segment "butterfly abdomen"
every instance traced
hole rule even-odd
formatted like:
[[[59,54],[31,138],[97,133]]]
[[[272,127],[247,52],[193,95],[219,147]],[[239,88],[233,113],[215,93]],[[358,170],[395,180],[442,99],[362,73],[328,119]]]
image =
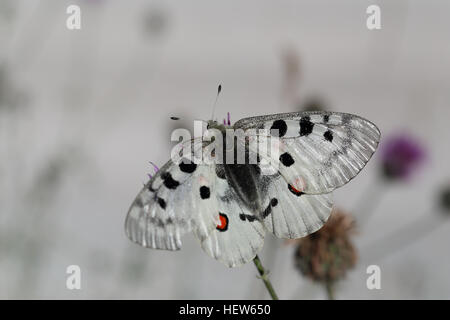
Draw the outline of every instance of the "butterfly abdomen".
[[[228,165],[224,165],[224,169],[227,180],[230,186],[247,208],[256,214],[258,214],[264,210],[262,200],[264,197],[264,191],[261,187],[261,174],[257,165],[241,164],[232,164]]]

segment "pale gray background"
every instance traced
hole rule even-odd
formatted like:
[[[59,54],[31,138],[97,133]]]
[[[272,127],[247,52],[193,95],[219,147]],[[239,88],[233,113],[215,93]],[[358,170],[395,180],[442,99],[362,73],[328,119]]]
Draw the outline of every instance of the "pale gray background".
[[[450,5],[448,1],[190,1],[14,1],[0,0],[0,298],[44,298],[235,299],[268,297],[252,263],[241,268],[228,269],[205,254],[192,236],[185,237],[183,249],[178,252],[164,252],[140,248],[126,240],[123,227],[127,209],[151,170],[149,160],[161,165],[169,158],[169,133],[175,124],[167,118],[172,115],[183,116],[187,121],[209,118],[218,83],[224,84],[216,114],[219,120],[231,111],[232,120],[255,115],[299,110],[283,98],[283,52],[290,50],[301,58],[301,74],[297,93],[301,102],[311,95],[322,97],[331,110],[350,112],[366,117],[378,125],[384,137],[401,130],[414,134],[427,148],[428,162],[410,183],[390,187],[380,202],[373,217],[354,238],[360,257],[358,265],[338,287],[337,298],[389,299],[450,298],[450,224],[445,221],[429,235],[389,255],[390,245],[377,246],[378,240],[420,217],[438,218],[434,202],[438,187],[449,181],[449,130]],[[271,272],[271,279],[282,299],[323,299],[325,290],[298,275],[292,260],[293,248],[268,235],[261,257]],[[336,205],[351,212],[361,195],[370,196],[378,164],[376,156],[358,177],[335,194]],[[70,291],[65,288],[65,269],[70,263],[82,267],[82,291]],[[65,28],[66,6],[77,3],[82,9],[82,31],[70,31]],[[382,8],[382,31],[369,31],[366,27],[366,7],[375,3]],[[367,291],[365,270],[369,264],[378,264],[382,270],[382,290]]]

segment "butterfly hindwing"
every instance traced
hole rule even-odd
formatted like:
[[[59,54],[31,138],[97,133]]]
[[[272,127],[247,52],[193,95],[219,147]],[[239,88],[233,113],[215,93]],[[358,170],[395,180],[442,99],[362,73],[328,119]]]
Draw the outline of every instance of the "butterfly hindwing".
[[[316,195],[311,195],[300,192],[289,187],[284,178],[279,175],[272,177],[267,177],[267,184],[268,192],[267,207],[263,219],[264,226],[277,237],[288,239],[294,239],[306,236],[316,231],[322,227],[328,219],[333,206],[331,193]]]
[[[230,267],[240,266],[253,259],[257,253],[263,246],[265,230],[262,224],[253,213],[244,206],[229,185],[226,179],[217,178],[217,195],[218,209],[217,214],[219,218],[219,222],[214,231],[209,234],[201,243],[203,250],[209,255]]]
[[[279,164],[277,169],[289,184],[295,189],[305,193],[314,194],[327,193],[345,184],[359,173],[371,157],[378,145],[380,133],[377,127],[369,121],[355,115],[331,112],[299,112],[257,117],[243,119],[237,122],[234,127],[244,129],[264,129],[279,137],[279,152],[276,159],[272,159],[273,155],[267,159]]]

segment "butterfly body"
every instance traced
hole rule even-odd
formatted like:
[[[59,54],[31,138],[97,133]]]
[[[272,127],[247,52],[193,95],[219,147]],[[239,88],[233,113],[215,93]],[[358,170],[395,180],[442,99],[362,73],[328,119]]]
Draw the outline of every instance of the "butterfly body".
[[[207,129],[215,129],[220,131],[223,138],[222,147],[223,145],[223,150],[222,154],[226,156],[227,150],[231,149],[234,156],[231,164],[225,163],[222,165],[224,175],[223,178],[228,182],[230,187],[247,208],[255,212],[260,212],[262,208],[262,198],[264,198],[264,191],[261,187],[261,179],[259,167],[255,164],[239,164],[237,157],[238,149],[235,141],[231,141],[226,138],[226,129],[235,129],[231,126],[223,125],[214,121],[208,121]],[[245,158],[248,162],[250,151],[247,144],[244,146]]]
[[[263,245],[265,232],[269,231],[281,238],[298,238],[316,231],[327,221],[332,208],[331,191],[345,184],[357,175],[373,154],[378,144],[380,133],[376,126],[363,118],[350,114],[327,112],[305,112],[270,115],[243,119],[230,126],[220,124],[209,120],[207,129],[216,129],[224,138],[228,129],[240,130],[251,133],[234,144],[223,138],[223,154],[231,150],[234,154],[232,163],[201,162],[197,163],[191,159],[182,158],[177,161],[170,161],[157,172],[143,188],[130,208],[126,222],[126,233],[131,240],[143,246],[160,249],[177,250],[181,248],[181,235],[192,230],[205,252],[230,267],[239,266],[254,258]],[[273,138],[275,134],[279,154],[266,154],[244,143],[262,137]],[[279,164],[271,174],[264,173],[263,160]],[[193,141],[194,150],[205,150],[211,145],[202,141]],[[245,150],[245,163],[238,162],[237,150]],[[213,151],[212,158],[219,157]],[[256,162],[249,161],[253,155]],[[249,129],[264,130],[254,132]]]
[[[261,187],[261,177],[257,165],[233,164],[228,165],[224,165],[225,169],[226,180],[228,181],[230,187],[246,207],[256,213],[261,212],[264,197],[265,199],[264,191]]]

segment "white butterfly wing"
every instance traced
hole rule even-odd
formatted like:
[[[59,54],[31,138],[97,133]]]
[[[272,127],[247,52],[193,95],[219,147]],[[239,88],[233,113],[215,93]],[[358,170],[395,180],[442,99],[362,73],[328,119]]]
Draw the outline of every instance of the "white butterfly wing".
[[[289,188],[284,178],[278,175],[273,178],[268,184],[268,191],[269,203],[263,218],[264,226],[277,237],[287,239],[294,239],[306,236],[320,229],[327,221],[331,213],[333,205],[331,192],[327,194],[311,195],[302,193]]]
[[[217,226],[217,204],[215,195],[215,179],[211,178],[214,173],[214,166],[201,165],[185,162],[178,165],[169,160],[142,189],[129,209],[125,224],[126,234],[132,241],[146,247],[159,249],[176,250],[181,249],[181,235],[192,230],[202,240]]]
[[[240,266],[252,260],[263,246],[265,231],[268,230],[278,237],[293,239],[303,237],[320,229],[330,216],[332,205],[332,199],[331,194],[312,195],[300,194],[290,191],[286,182],[280,175],[268,178],[270,181],[263,182],[268,188],[266,209],[262,215],[256,215],[245,207],[225,180],[217,180],[217,200],[221,221],[213,232],[208,235],[201,243],[203,250],[209,255],[230,267]]]
[[[252,260],[263,246],[264,240],[265,229],[260,221],[244,206],[240,202],[238,198],[231,189],[226,180],[217,178],[217,199],[220,216],[220,222],[214,231],[209,234],[201,243],[202,248],[207,254],[230,267],[234,267],[242,265]]]
[[[288,183],[296,190],[310,194],[328,193],[345,184],[359,173],[371,157],[376,149],[380,138],[380,132],[374,124],[367,120],[351,114],[328,112],[301,112],[299,113],[288,113],[242,119],[235,124],[234,128],[249,129],[276,129],[280,138],[278,158],[268,158],[273,162],[279,162],[278,170]]]

